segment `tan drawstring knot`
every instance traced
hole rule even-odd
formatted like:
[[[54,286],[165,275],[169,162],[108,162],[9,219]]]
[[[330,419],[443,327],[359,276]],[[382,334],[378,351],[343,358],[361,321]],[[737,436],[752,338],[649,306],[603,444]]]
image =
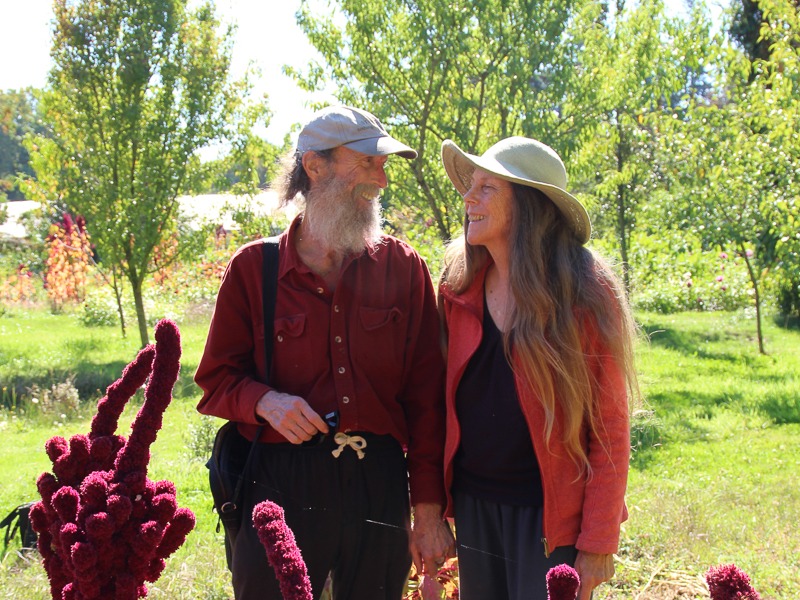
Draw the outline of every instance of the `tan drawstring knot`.
[[[332,451],[332,455],[336,458],[338,458],[346,446],[350,447],[356,452],[359,459],[363,459],[365,455],[362,449],[366,448],[367,444],[366,440],[361,436],[356,435],[351,436],[341,432],[337,432],[334,437],[334,442],[339,445],[338,448]]]

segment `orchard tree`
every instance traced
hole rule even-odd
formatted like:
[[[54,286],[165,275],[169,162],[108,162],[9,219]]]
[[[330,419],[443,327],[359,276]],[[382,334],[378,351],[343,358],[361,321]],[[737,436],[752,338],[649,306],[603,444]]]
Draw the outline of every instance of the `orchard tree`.
[[[796,125],[800,119],[800,24],[792,1],[767,0],[762,4],[769,15],[769,23],[780,23],[778,36],[773,28],[763,34],[774,36],[770,61],[753,61],[732,47],[718,72],[727,74],[728,97],[712,103],[693,101],[684,119],[674,119],[665,138],[675,159],[672,176],[683,194],[676,203],[680,225],[694,229],[707,246],[734,247],[742,258],[753,288],[759,350],[766,354],[762,329],[762,311],[764,284],[771,275],[793,278],[798,275],[798,215],[800,211],[800,136]],[[797,290],[797,278],[789,287]]]
[[[461,200],[447,180],[440,162],[441,142],[449,137],[467,151],[480,154],[504,136],[521,135],[536,137],[564,152],[569,150],[584,117],[563,118],[561,104],[575,63],[569,58],[573,43],[564,33],[573,13],[585,0],[419,0],[386,3],[375,0],[339,0],[333,3],[337,13],[325,15],[316,2],[302,1],[297,22],[325,61],[312,67],[307,74],[293,73],[309,90],[331,82],[340,101],[362,107],[376,114],[393,134],[419,151],[419,159],[390,163],[392,183],[385,197],[397,214],[409,216],[405,226],[413,228],[412,223],[424,223],[426,230],[446,240],[462,226],[463,212]]]
[[[702,64],[710,46],[709,21],[698,6],[688,20],[667,18],[661,0],[647,0],[630,8],[621,0],[611,6],[596,4],[574,26],[575,36],[581,43],[579,78],[571,88],[570,110],[592,115],[592,125],[583,131],[580,148],[572,155],[571,166],[578,177],[575,186],[591,199],[587,202],[598,207],[594,221],[595,228],[601,235],[607,230],[613,231],[622,265],[625,288],[630,291],[630,268],[629,257],[632,233],[642,207],[647,210],[658,190],[666,187],[663,169],[658,153],[657,123],[685,98],[697,95],[705,85]]]
[[[101,262],[111,273],[120,310],[122,282],[128,282],[133,296],[142,346],[149,340],[142,288],[153,267],[153,251],[176,230],[178,205],[177,196],[189,187],[192,166],[197,164],[198,150],[241,134],[235,123],[243,120],[248,83],[229,81],[231,29],[221,27],[209,0],[187,7],[187,0],[137,0],[129,2],[99,2],[95,0],[56,0],[52,54],[54,65],[42,103],[52,131],[53,140],[31,139],[30,146],[35,154],[42,195],[85,217]],[[266,117],[263,106],[256,118]]]

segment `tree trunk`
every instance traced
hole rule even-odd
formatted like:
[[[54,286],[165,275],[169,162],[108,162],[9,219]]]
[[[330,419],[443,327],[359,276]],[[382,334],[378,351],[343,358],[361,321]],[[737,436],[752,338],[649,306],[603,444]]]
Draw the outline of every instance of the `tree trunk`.
[[[750,279],[754,289],[754,298],[756,311],[757,327],[757,336],[759,351],[762,355],[766,355],[763,335],[760,296],[758,281],[754,269],[743,245],[740,245],[741,254],[745,261]]]
[[[617,233],[623,270],[622,274],[624,287],[626,296],[630,297],[630,278],[629,267],[626,204],[626,191],[624,183],[619,183],[617,190]],[[618,117],[617,128],[618,136],[619,136],[616,155],[617,161],[617,169],[620,175],[623,171],[628,153],[626,151],[625,133]]]
[[[622,267],[623,282],[626,295],[630,296],[630,282],[627,229],[626,216],[626,201],[624,185],[619,185],[617,192],[617,231]]]
[[[122,301],[122,290],[119,284],[116,268],[112,268],[112,288],[115,296],[121,329],[122,338],[125,339],[127,334],[126,331],[126,324]]]
[[[141,342],[141,347],[144,348],[149,342],[149,338],[146,315],[144,309],[142,289],[142,283],[140,279],[135,282],[132,282],[132,288]]]

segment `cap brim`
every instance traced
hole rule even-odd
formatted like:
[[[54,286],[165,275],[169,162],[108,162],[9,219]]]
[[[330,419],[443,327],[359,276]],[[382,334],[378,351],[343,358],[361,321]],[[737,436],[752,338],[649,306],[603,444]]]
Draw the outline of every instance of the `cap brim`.
[[[559,187],[518,176],[511,172],[503,165],[492,158],[485,158],[463,152],[452,140],[445,140],[442,145],[441,154],[446,173],[456,188],[463,195],[470,189],[472,174],[475,168],[479,168],[505,180],[537,189],[543,192],[557,207],[564,214],[573,230],[580,241],[585,244],[591,237],[591,224],[587,211],[579,200]]]
[[[408,146],[390,136],[381,136],[379,137],[369,138],[343,144],[343,146],[362,153],[373,156],[383,156],[395,154],[407,159],[413,159],[417,157],[418,153]]]

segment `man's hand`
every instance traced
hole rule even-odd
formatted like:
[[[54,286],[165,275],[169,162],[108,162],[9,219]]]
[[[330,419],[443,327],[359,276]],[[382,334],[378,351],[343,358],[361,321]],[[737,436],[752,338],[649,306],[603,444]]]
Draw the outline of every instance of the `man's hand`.
[[[577,600],[590,600],[592,592],[597,586],[606,581],[610,580],[614,573],[614,560],[612,554],[598,554],[581,551],[578,551],[575,564],[575,568],[580,578],[580,586],[578,592]]]
[[[442,505],[430,503],[421,503],[414,506],[414,513],[413,526],[410,538],[410,550],[417,573],[435,575],[441,566],[447,559],[455,556],[455,541],[450,527],[442,517]]]
[[[256,406],[256,414],[270,424],[277,432],[281,434],[291,443],[298,444],[309,440],[318,432],[328,433],[329,429],[327,425],[320,415],[313,410],[303,398],[279,392],[274,390],[270,390],[260,398]]]

